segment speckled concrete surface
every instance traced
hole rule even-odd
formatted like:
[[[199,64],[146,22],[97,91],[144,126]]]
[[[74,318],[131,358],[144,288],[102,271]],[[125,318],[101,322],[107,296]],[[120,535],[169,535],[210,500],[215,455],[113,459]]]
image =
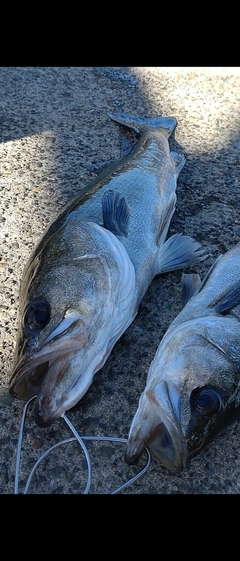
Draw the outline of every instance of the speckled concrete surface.
[[[176,117],[179,125],[170,141],[171,149],[185,153],[186,163],[179,177],[177,208],[170,227],[170,234],[181,231],[194,237],[207,248],[210,257],[197,268],[202,276],[220,252],[225,252],[240,239],[240,68],[92,68],[0,68],[0,189],[1,258],[0,263],[0,342],[1,364],[0,395],[0,494],[13,494],[17,441],[24,404],[8,397],[8,383],[16,338],[19,282],[25,262],[44,229],[64,204],[77,194],[92,177],[87,167],[95,162],[118,158],[120,154],[119,128],[107,118],[107,112],[117,109],[141,116],[159,114]],[[181,308],[180,271],[154,279],[141,305],[137,318],[118,342],[103,369],[95,376],[93,384],[79,405],[69,412],[68,416],[82,435],[99,434],[126,437],[141,392],[144,387],[147,370],[160,340],[169,324]],[[236,421],[208,446],[181,475],[171,476],[153,457],[148,471],[122,494],[238,494],[240,490],[240,424]],[[34,477],[29,493],[81,493],[86,483],[86,461],[74,442],[59,448],[46,458]],[[124,444],[89,443],[93,466],[93,481],[90,493],[109,493],[137,470],[126,465],[123,458]],[[43,451],[56,442],[71,435],[62,420],[47,429],[40,429],[35,424],[30,410],[26,427],[20,478],[20,493],[35,461]]]

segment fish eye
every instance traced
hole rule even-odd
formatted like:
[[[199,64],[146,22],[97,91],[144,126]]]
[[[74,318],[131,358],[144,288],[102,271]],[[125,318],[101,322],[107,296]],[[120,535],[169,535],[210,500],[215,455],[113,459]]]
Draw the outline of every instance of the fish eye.
[[[203,388],[193,399],[193,406],[197,411],[199,415],[204,416],[211,416],[219,412],[222,406],[222,400],[220,394],[216,390],[209,388]]]
[[[41,301],[34,301],[29,303],[25,311],[24,320],[24,326],[30,329],[40,330],[44,328],[48,323],[50,319],[50,307],[49,303],[45,300]]]

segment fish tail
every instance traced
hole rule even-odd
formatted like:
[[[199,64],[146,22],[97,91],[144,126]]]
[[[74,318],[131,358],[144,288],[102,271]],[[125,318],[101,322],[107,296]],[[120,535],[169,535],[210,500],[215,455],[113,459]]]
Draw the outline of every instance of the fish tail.
[[[133,130],[135,133],[140,134],[141,131],[147,128],[156,128],[163,129],[167,138],[171,135],[177,124],[177,120],[172,117],[163,117],[159,116],[151,118],[141,117],[134,117],[126,113],[115,112],[113,113],[108,113],[108,116],[114,121]]]

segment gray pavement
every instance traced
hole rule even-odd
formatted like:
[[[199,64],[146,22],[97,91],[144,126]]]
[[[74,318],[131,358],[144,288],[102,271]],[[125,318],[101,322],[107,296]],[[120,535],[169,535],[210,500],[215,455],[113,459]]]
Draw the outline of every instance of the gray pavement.
[[[18,292],[22,271],[29,255],[45,228],[64,204],[77,194],[93,176],[88,167],[95,162],[118,159],[120,155],[119,128],[107,116],[107,112],[119,110],[142,116],[161,115],[177,117],[178,126],[170,142],[171,149],[184,153],[187,161],[178,179],[176,211],[168,233],[182,232],[192,236],[208,250],[209,258],[197,268],[202,276],[219,254],[229,249],[240,239],[240,68],[172,68],[140,67],[134,68],[54,67],[6,68],[0,68],[0,237],[1,241],[0,264],[0,344],[1,366],[0,393],[0,494],[13,494],[17,443],[24,403],[12,399],[8,394],[8,384],[17,332]],[[154,279],[140,307],[138,317],[118,342],[103,369],[95,375],[94,381],[83,400],[67,414],[81,435],[100,435],[126,438],[140,394],[144,387],[148,367],[160,340],[172,320],[181,308],[180,271]],[[154,457],[147,472],[122,494],[238,494],[240,490],[240,424],[236,421],[220,435],[179,475],[170,475]],[[73,442],[58,448],[42,463],[32,481],[29,493],[82,493],[86,482],[86,461],[77,444]],[[124,445],[120,443],[97,442],[88,444],[93,464],[92,493],[109,493],[134,474],[138,468],[126,466],[123,458]],[[21,468],[19,492],[22,492],[30,471],[40,454],[50,446],[71,435],[62,419],[46,430],[36,427],[30,407],[26,426]]]

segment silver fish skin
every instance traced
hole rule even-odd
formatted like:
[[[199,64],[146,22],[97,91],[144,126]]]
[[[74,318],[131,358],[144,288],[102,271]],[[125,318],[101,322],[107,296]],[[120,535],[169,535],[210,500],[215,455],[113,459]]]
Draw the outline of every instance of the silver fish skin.
[[[182,275],[184,294],[189,296],[186,305],[172,322],[162,339],[149,369],[145,388],[142,394],[130,428],[125,457],[127,463],[132,464],[138,460],[146,445],[171,473],[181,472],[202,449],[223,429],[240,416],[240,241],[237,245],[223,255],[219,256],[202,281],[198,275]]]
[[[183,156],[169,151],[168,139],[178,122],[172,117],[134,118],[125,114],[110,114],[111,119],[135,131],[139,136],[139,141],[130,154],[108,168],[83,189],[79,196],[69,203],[50,226],[32,254],[24,270],[20,291],[19,334],[16,349],[15,362],[10,382],[10,395],[25,401],[37,394],[35,416],[38,426],[48,426],[81,400],[92,382],[94,375],[105,363],[115,343],[135,318],[140,303],[154,275],[190,266],[205,258],[204,252],[192,238],[177,233],[166,241],[170,221],[175,209],[177,179],[185,161]]]

